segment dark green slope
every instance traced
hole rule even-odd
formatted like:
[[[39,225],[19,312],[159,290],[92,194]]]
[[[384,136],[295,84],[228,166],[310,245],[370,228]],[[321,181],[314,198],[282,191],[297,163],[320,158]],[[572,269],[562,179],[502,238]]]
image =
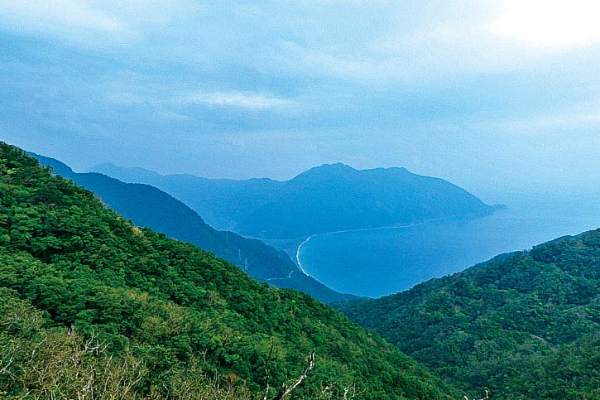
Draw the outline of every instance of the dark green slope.
[[[228,179],[209,179],[187,174],[163,175],[141,168],[123,168],[110,164],[103,164],[93,167],[93,171],[102,173],[125,182],[150,184],[170,194],[179,199],[203,216],[210,225],[218,229],[233,230],[239,220],[256,209],[275,200],[285,183],[269,179],[232,180]]]
[[[1,359],[0,390],[6,396],[21,396],[28,391],[32,397],[75,397],[77,378],[90,377],[80,389],[92,388],[98,396],[105,384],[116,385],[121,394],[127,388],[127,398],[144,397],[158,398],[181,397],[198,397],[201,392],[190,390],[209,380],[220,390],[240,391],[249,390],[262,398],[267,368],[270,375],[271,399],[283,384],[290,385],[305,370],[309,353],[316,352],[316,363],[306,379],[292,394],[292,398],[342,398],[344,388],[358,388],[358,398],[385,399],[412,398],[442,398],[454,392],[415,362],[376,336],[355,325],[335,310],[301,293],[274,288],[254,281],[236,267],[190,244],[135,227],[101,204],[92,193],[40,167],[37,161],[16,148],[0,143],[0,340]]]
[[[211,225],[254,237],[276,239],[305,237],[317,233],[398,225],[438,218],[475,217],[490,214],[494,209],[463,189],[444,180],[413,174],[403,168],[358,170],[342,164],[325,165],[311,169],[288,181],[283,182],[266,179],[255,179],[239,181],[218,179],[214,180],[187,175],[161,175],[137,168],[123,169],[105,164],[95,168],[99,171],[126,181],[152,184],[177,197],[204,216]]]
[[[111,208],[132,221],[135,225],[147,227],[171,237],[189,242],[213,253],[237,265],[252,277],[261,281],[270,283],[278,287],[295,289],[311,295],[324,302],[329,302],[353,298],[354,296],[342,294],[334,291],[300,271],[287,254],[257,240],[244,238],[232,232],[218,231],[209,226],[197,213],[181,202],[157,188],[143,184],[127,184],[99,173],[75,173],[70,167],[52,158],[31,154],[44,165],[52,167],[56,173],[94,192]]]
[[[411,356],[468,390],[490,389],[495,399],[598,399],[600,393],[600,229],[574,237],[563,238],[535,247],[530,251],[500,256],[488,262],[452,276],[423,283],[408,291],[379,299],[344,303],[337,305],[346,315],[363,326],[376,331]]]

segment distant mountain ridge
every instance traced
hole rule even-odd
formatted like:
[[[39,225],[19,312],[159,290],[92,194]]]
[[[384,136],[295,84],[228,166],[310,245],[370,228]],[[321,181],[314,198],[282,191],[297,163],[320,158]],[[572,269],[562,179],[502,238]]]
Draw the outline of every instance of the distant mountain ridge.
[[[130,219],[138,226],[145,226],[174,238],[192,243],[221,257],[235,264],[255,279],[273,284],[278,287],[295,289],[307,293],[324,302],[354,298],[355,296],[338,293],[303,273],[285,252],[280,251],[258,240],[247,239],[232,232],[218,231],[209,226],[198,214],[180,201],[168,194],[150,185],[125,183],[99,173],[76,173],[67,165],[57,160],[32,153],[28,153],[36,158],[44,165],[51,167],[55,173],[73,181],[97,194],[109,207]]]
[[[193,245],[134,225],[103,205],[95,194],[53,173],[17,148],[0,142],[0,392],[3,398],[126,399],[338,399],[346,397],[377,400],[458,398],[461,393],[377,336],[361,328],[330,307],[305,294],[258,283],[234,265]]]
[[[228,229],[244,235],[268,239],[288,239],[305,237],[313,234],[353,229],[365,229],[399,225],[439,218],[479,217],[491,214],[495,208],[484,203],[480,199],[461,188],[442,179],[416,175],[403,168],[383,168],[360,170],[339,163],[319,166],[304,172],[289,181],[278,181],[267,179],[234,180],[226,179],[209,179],[186,174],[176,175],[163,175],[139,168],[120,168],[110,164],[103,164],[92,169],[128,182],[147,183],[160,188],[181,200],[206,218],[210,224],[220,229]]]

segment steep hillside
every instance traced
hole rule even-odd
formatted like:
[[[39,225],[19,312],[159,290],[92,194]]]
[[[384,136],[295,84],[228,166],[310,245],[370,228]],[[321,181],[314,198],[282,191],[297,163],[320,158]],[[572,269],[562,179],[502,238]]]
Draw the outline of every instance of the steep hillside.
[[[135,225],[147,227],[171,237],[189,242],[213,253],[237,265],[252,277],[261,281],[270,283],[278,287],[295,289],[311,295],[324,302],[338,301],[355,297],[336,292],[303,273],[286,254],[271,247],[258,240],[246,239],[232,232],[218,231],[209,226],[197,213],[181,202],[157,188],[143,184],[127,184],[99,173],[76,173],[68,166],[54,159],[33,154],[43,165],[50,166],[58,174],[73,181],[97,194],[106,205],[132,221]]]
[[[0,391],[6,396],[89,398],[111,391],[118,398],[198,398],[206,388],[231,397],[263,397],[268,378],[267,398],[274,398],[282,387],[289,387],[307,370],[307,378],[292,392],[291,398],[341,398],[346,389],[364,399],[441,398],[454,392],[412,360],[376,336],[361,329],[332,308],[298,292],[274,288],[251,279],[238,268],[190,244],[134,226],[106,208],[90,192],[52,174],[19,149],[0,143],[0,340],[1,358]],[[313,368],[309,360],[311,353],[316,355]]]
[[[209,179],[187,174],[163,175],[141,168],[123,168],[110,164],[103,164],[93,167],[92,171],[99,172],[118,179],[124,182],[149,184],[161,189],[179,199],[203,216],[208,224],[218,229],[233,230],[240,219],[255,210],[275,200],[284,185],[283,182],[266,179],[233,180],[227,179]]]
[[[415,175],[402,168],[357,170],[343,164],[325,165],[311,169],[288,181],[282,182],[265,179],[255,179],[243,181],[225,180],[213,180],[186,175],[168,175],[164,176],[140,169],[124,169],[104,164],[95,169],[126,181],[152,184],[179,198],[207,218],[212,225],[233,230],[239,233],[255,237],[275,239],[304,237],[317,233],[398,225],[439,218],[484,216],[493,212],[494,208],[485,204],[476,197],[455,185],[440,179]]]
[[[408,291],[379,299],[338,304],[339,309],[356,322],[379,333],[408,354],[468,390],[489,388],[495,399],[600,399],[600,262],[600,229],[574,237],[562,238],[534,248],[530,251],[505,255],[452,276],[423,283]]]

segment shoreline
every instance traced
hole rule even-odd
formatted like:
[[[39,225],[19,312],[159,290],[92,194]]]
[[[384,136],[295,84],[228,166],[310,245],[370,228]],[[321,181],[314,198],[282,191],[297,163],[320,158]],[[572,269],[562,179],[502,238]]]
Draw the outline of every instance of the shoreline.
[[[300,258],[301,251],[303,246],[307,244],[310,240],[317,236],[323,236],[336,234],[351,233],[355,232],[376,231],[380,230],[401,229],[421,225],[427,223],[448,219],[450,218],[444,218],[432,219],[425,221],[419,222],[403,225],[387,226],[383,227],[369,228],[363,228],[344,230],[328,232],[318,233],[308,236],[305,240],[300,243],[296,251],[296,263],[301,272],[306,275],[312,277],[303,267]]]
[[[306,272],[302,266],[302,264],[300,260],[300,253],[303,246],[307,243],[314,237],[318,234],[314,234],[309,236],[302,242],[301,242],[297,249],[296,254],[296,263],[301,272],[307,276],[312,276]]]

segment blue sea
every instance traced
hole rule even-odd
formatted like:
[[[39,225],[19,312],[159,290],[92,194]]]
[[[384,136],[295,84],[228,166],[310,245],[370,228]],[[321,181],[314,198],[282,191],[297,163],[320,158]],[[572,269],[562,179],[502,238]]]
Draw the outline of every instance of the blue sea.
[[[299,260],[304,271],[326,285],[338,291],[368,297],[379,297],[408,289],[421,282],[454,273],[503,253],[528,249],[535,245],[566,235],[576,234],[600,227],[600,206],[579,206],[574,201],[561,205],[551,204],[546,206],[521,204],[509,205],[509,209],[498,211],[490,216],[478,219],[433,221],[406,227],[323,234],[314,236],[300,248]]]

